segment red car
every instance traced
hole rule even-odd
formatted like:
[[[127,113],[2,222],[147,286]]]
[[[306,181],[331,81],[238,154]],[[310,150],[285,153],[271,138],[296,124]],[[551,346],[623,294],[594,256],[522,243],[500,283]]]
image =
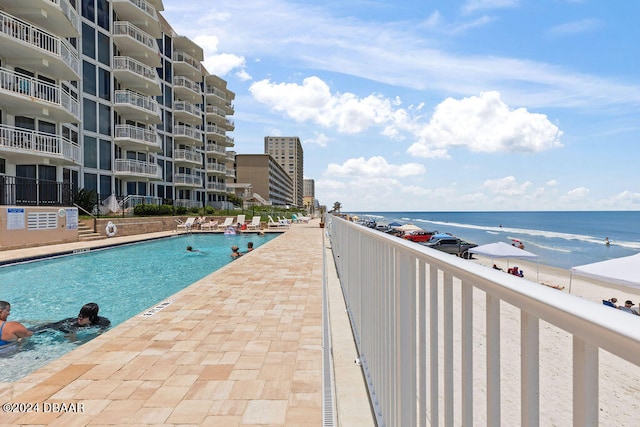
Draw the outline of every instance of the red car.
[[[402,237],[405,239],[415,242],[425,242],[429,240],[433,235],[438,232],[433,231],[417,230],[413,230],[404,233]]]

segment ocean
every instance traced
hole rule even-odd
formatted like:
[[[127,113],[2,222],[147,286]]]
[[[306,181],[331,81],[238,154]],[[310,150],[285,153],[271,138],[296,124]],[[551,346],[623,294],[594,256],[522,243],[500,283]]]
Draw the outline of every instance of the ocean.
[[[509,212],[353,212],[361,217],[370,217],[383,224],[395,221],[402,223],[412,223],[426,230],[434,230],[452,234],[460,238],[480,245],[502,241],[510,244],[515,240],[521,241],[525,246],[525,250],[538,255],[540,264],[566,269],[576,266],[640,253],[640,211],[571,211]],[[607,237],[611,243],[608,247],[604,242]]]

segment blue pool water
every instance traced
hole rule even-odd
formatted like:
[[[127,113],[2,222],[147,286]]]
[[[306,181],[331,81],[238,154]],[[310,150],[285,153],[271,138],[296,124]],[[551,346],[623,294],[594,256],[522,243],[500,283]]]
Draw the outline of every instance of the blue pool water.
[[[100,315],[110,319],[112,327],[150,308],[189,285],[208,275],[232,261],[230,247],[235,244],[244,252],[250,240],[256,248],[277,236],[271,233],[264,236],[252,235],[190,234],[126,245],[107,249],[14,265],[0,267],[0,300],[11,302],[11,314],[8,320],[19,321],[30,328],[77,315],[82,305],[89,302],[96,302],[100,307]],[[45,365],[97,335],[99,331],[92,328],[72,336],[66,336],[60,332],[48,331],[38,333],[23,342],[0,348],[0,381],[14,381]],[[202,252],[186,252],[188,245]]]

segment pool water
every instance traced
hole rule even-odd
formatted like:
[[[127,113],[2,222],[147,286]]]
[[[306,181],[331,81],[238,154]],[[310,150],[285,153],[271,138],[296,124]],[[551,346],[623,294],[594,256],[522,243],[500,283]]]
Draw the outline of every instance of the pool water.
[[[132,317],[141,313],[184,288],[233,261],[230,246],[237,245],[243,253],[251,240],[256,248],[277,236],[277,234],[258,235],[186,234],[178,236],[137,243],[15,265],[0,267],[0,300],[11,302],[11,314],[8,320],[19,321],[29,328],[76,316],[84,303],[95,302],[100,306],[99,315],[109,319],[113,327]],[[0,381],[16,381],[98,335],[100,331],[96,328],[89,328],[71,336],[50,330],[36,334],[23,342],[0,347]],[[201,252],[187,252],[186,246],[191,246]]]

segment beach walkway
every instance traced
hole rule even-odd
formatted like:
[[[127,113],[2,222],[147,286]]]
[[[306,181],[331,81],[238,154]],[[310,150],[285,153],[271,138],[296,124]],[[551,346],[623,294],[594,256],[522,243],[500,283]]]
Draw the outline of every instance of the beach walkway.
[[[249,426],[254,425],[322,425],[322,306],[323,252],[327,250],[317,220],[307,224],[295,224],[287,232],[176,294],[145,316],[137,315],[16,383],[0,383],[0,402],[39,404],[39,412],[3,412],[0,416],[0,425],[167,425]],[[356,353],[345,317],[335,319],[333,327],[341,331],[334,339],[338,370],[347,373],[336,380],[336,389],[350,396],[351,425],[373,425],[359,369],[353,362]],[[130,236],[97,241],[0,252],[0,261],[68,250],[80,249],[162,235],[156,233],[146,236]],[[343,303],[334,272],[328,272],[333,288],[330,305],[338,311]]]

